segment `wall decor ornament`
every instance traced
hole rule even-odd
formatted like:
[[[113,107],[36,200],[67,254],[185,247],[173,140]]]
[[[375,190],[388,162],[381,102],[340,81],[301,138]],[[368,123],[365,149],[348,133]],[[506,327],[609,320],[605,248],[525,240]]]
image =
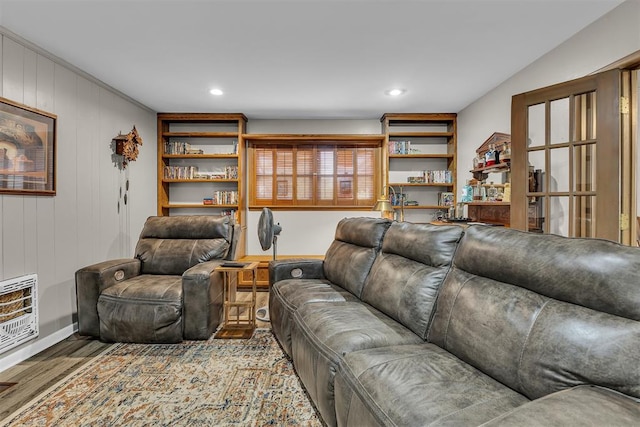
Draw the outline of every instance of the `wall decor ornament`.
[[[121,164],[124,169],[128,163],[128,162],[135,161],[139,153],[138,145],[139,146],[143,145],[143,141],[134,124],[132,131],[125,135],[120,134],[112,139],[115,144],[115,153],[120,156],[122,156]]]
[[[51,196],[56,194],[55,180],[56,176],[56,115],[32,108],[0,97],[0,194],[46,195]]]

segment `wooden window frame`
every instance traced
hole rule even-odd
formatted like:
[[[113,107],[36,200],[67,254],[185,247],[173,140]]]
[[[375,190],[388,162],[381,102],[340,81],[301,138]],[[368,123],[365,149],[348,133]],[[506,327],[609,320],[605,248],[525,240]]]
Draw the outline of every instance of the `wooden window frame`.
[[[299,209],[316,210],[369,210],[374,205],[381,188],[383,135],[251,135],[247,134],[244,139],[247,141],[248,189],[249,210],[258,210],[263,208],[295,210]],[[341,175],[337,173],[337,153],[342,149],[352,149],[372,148],[373,166],[370,184],[372,185],[371,198],[364,200],[357,200],[357,162],[354,157],[354,170],[352,174]],[[258,179],[256,162],[259,150],[272,150],[274,157],[272,164],[273,168],[277,168],[277,160],[275,154],[278,148],[292,153],[291,159],[293,163],[289,166],[291,174],[284,176],[274,171],[271,186],[272,196],[270,200],[257,198]],[[318,199],[317,194],[319,177],[317,167],[319,151],[332,151],[335,160],[332,175],[333,181],[332,190],[334,196],[330,199]],[[311,161],[313,165],[311,191],[311,199],[297,199],[297,189],[298,175],[297,165],[298,153],[302,150],[313,152]],[[292,195],[290,199],[277,199],[278,181],[284,189],[286,183],[292,183]],[[344,187],[343,182],[352,182],[350,192],[354,196],[348,200],[340,200],[340,189]]]

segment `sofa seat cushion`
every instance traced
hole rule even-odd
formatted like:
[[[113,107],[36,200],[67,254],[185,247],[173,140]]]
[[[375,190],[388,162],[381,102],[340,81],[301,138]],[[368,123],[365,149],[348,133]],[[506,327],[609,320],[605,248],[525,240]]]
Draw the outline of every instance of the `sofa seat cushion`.
[[[343,302],[320,302],[303,304],[295,311],[291,334],[293,362],[297,372],[315,405],[328,425],[335,425],[335,416],[333,382],[337,366],[344,355],[353,351],[370,348],[422,343],[421,338],[405,327],[376,309],[364,303],[356,301],[347,301]]]
[[[357,298],[347,291],[340,287],[332,284],[327,280],[317,279],[285,279],[277,282],[271,287],[269,297],[269,307],[272,330],[277,338],[286,354],[291,357],[291,323],[294,311],[300,306],[306,303],[315,302],[344,301],[355,301]]]
[[[339,426],[363,425],[364,420],[369,425],[437,426],[446,425],[454,426],[479,425],[528,402],[527,398],[500,383],[433,344],[424,343],[417,345],[408,345],[370,349],[350,353],[345,356],[335,380],[336,411]]]
[[[104,290],[98,299],[97,309],[99,314],[101,339],[105,341],[133,342],[142,343],[173,343],[182,341],[183,332],[182,315],[182,276],[144,275],[145,274],[120,282]]]
[[[632,426],[640,424],[640,405],[637,400],[616,391],[596,386],[584,385],[556,392],[530,402],[490,421],[481,427],[503,427],[537,425],[544,426]]]

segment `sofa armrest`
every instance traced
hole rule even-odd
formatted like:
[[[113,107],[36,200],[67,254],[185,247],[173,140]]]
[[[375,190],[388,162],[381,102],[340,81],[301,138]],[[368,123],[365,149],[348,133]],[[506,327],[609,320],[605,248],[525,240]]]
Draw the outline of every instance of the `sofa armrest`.
[[[117,283],[139,275],[141,267],[141,263],[139,259],[126,258],[106,261],[81,268],[75,274],[78,320],[78,334],[99,337],[100,337],[99,322],[97,307],[98,298],[103,290]]]
[[[482,425],[484,427],[499,427],[532,425],[559,426],[565,425],[596,426],[616,426],[637,425],[640,418],[640,401],[616,391],[596,386],[588,386],[584,385],[554,393],[525,404]]]
[[[226,261],[220,259],[196,264],[183,273],[182,277],[183,299],[183,318],[184,338],[192,340],[204,340],[210,338],[222,319],[223,299],[223,278],[221,274],[214,273],[215,268]]]
[[[273,261],[269,262],[269,285],[285,279],[324,279],[324,268],[323,270],[324,261],[320,259],[287,259],[289,260]]]

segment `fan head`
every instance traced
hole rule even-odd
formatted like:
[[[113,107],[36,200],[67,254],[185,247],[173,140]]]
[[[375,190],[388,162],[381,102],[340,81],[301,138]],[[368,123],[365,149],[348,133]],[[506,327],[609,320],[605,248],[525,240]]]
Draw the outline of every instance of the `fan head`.
[[[278,224],[274,224],[272,212],[269,208],[263,208],[258,224],[258,236],[262,249],[266,251],[266,250],[270,249],[277,235],[279,235],[282,229],[282,227]]]

